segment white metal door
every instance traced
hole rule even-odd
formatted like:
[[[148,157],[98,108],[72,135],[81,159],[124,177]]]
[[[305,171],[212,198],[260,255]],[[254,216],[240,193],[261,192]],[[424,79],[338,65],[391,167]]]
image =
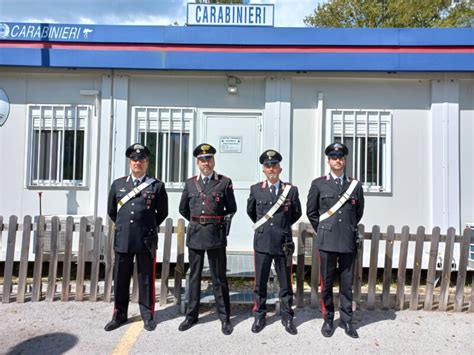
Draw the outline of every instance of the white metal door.
[[[228,112],[216,111],[204,111],[201,116],[201,122],[202,142],[206,142],[214,146],[217,151],[215,159],[216,163],[215,171],[232,179],[237,203],[238,210],[232,221],[232,226],[228,241],[228,248],[233,249],[240,249],[251,250],[253,246],[253,235],[251,227],[251,222],[246,213],[246,205],[250,186],[261,179],[261,166],[258,162],[258,158],[261,153],[262,137],[262,112],[232,111]]]

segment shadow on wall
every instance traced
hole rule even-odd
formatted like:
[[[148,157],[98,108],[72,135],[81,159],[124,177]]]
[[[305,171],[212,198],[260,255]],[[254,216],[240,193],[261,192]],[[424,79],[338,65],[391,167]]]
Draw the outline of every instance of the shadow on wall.
[[[77,193],[75,190],[71,190],[66,193],[67,201],[67,214],[70,215],[77,215],[79,205],[77,201]]]
[[[76,336],[66,333],[50,333],[47,334],[28,339],[9,349],[6,355],[21,354],[62,354],[73,348],[78,343],[78,339]]]

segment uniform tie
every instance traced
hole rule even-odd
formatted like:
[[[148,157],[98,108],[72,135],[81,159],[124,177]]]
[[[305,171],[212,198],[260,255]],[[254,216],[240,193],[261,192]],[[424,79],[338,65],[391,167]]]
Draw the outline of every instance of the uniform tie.
[[[271,194],[273,199],[277,198],[276,197],[276,189],[275,185],[271,185],[270,188]]]
[[[342,177],[338,177],[336,180],[336,182],[339,188],[339,192],[342,192],[343,186],[343,179]]]
[[[205,186],[207,185],[209,181],[209,177],[207,175],[205,178],[204,176],[203,183]]]
[[[140,179],[135,179],[134,182],[134,186],[137,187],[140,183]]]

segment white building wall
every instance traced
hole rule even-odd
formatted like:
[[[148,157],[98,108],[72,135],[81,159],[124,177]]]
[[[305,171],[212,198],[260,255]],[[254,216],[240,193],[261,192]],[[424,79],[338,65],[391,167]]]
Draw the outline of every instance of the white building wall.
[[[89,185],[85,188],[43,187],[27,188],[26,182],[27,168],[27,150],[29,134],[27,130],[27,104],[81,104],[96,105],[95,99],[89,96],[81,96],[80,91],[86,89],[100,89],[101,77],[90,71],[72,74],[68,71],[62,70],[42,72],[25,69],[5,69],[0,72],[0,86],[8,93],[11,105],[11,110],[8,120],[0,130],[0,162],[2,167],[0,177],[0,214],[7,216],[15,214],[21,219],[26,215],[37,215],[39,211],[38,191],[43,191],[42,211],[44,215],[70,214],[91,215],[90,194],[90,184],[94,181],[93,172],[87,177]]]
[[[474,224],[474,185],[473,181],[474,177],[474,79],[469,80],[459,80],[459,99],[460,121],[460,207],[461,227],[464,228],[467,223]]]
[[[325,118],[329,109],[384,109],[393,111],[392,126],[392,190],[389,194],[367,193],[365,213],[362,222],[370,229],[375,223],[385,230],[388,225],[393,224],[399,231],[404,224],[414,228],[420,225],[424,225],[431,229],[431,176],[430,163],[427,154],[431,148],[429,127],[430,123],[429,109],[430,105],[430,81],[425,79],[416,79],[398,78],[388,75],[378,77],[369,74],[367,78],[338,75],[333,77],[293,78],[292,98],[293,120],[293,182],[300,187],[302,204],[306,204],[307,193],[312,179],[316,177],[312,174],[318,171],[316,155],[323,155],[325,146],[331,142],[324,142],[324,138],[315,136],[311,133],[319,130],[318,95],[322,94],[323,113]],[[323,157],[322,175],[329,171],[326,162],[326,157]],[[323,121],[323,132],[326,127]]]

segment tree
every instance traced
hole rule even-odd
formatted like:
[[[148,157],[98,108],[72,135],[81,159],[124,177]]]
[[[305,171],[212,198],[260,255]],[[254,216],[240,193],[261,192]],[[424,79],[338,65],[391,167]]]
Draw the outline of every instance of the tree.
[[[304,22],[307,26],[322,27],[389,27],[393,28],[404,27],[473,27],[474,13],[474,0],[460,0],[456,1],[446,0],[329,0],[328,2],[318,5],[313,14],[305,17]]]

